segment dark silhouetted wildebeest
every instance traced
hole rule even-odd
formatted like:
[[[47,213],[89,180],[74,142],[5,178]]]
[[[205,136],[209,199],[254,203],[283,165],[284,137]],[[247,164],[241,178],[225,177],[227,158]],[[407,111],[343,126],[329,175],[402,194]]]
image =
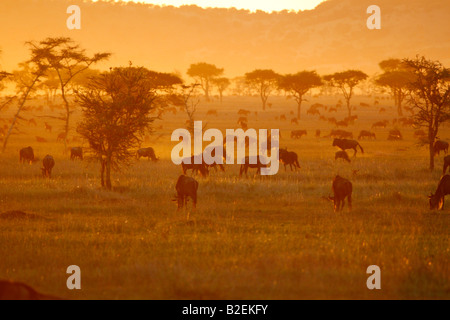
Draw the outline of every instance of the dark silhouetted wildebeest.
[[[204,177],[208,176],[209,172],[208,167],[204,161],[203,157],[202,159],[202,163],[198,164],[197,165],[194,161],[194,157],[196,156],[191,156],[190,161],[190,163],[184,163],[187,162],[184,158],[181,164],[182,170],[184,175],[185,174],[186,176],[187,170],[192,170],[192,173],[195,174],[199,172],[200,173],[202,177]]]
[[[31,146],[27,146],[29,147],[23,148],[19,151],[19,159],[20,163],[24,163],[27,162],[30,164],[32,164],[34,162],[35,158],[33,149]]]
[[[357,150],[358,145],[359,147],[360,148],[362,153],[364,153],[364,151],[361,145],[355,140],[343,139],[339,139],[337,138],[333,140],[333,146],[337,146],[338,147],[344,151],[348,149],[353,149],[354,151],[354,155],[352,156],[356,156]]]
[[[261,168],[265,168],[269,166],[266,164],[261,163],[260,159],[261,158],[257,156],[256,159],[257,160],[255,164],[251,164],[250,161],[250,157],[248,156],[246,156],[243,164],[241,164],[240,169],[239,177],[241,177],[243,173],[247,174],[249,168],[256,169],[257,169],[256,175],[261,173]]]
[[[349,162],[349,163],[351,162],[348,155],[345,151],[341,150],[335,153],[335,160],[340,159],[342,159]]]
[[[437,189],[435,193],[430,195],[429,198],[430,210],[443,210],[444,208],[444,199],[446,195],[450,194],[450,175],[444,175],[440,180]]]
[[[364,138],[371,139],[376,139],[376,137],[375,133],[374,133],[366,130],[362,130],[359,135],[358,138],[358,140],[362,140],[363,138],[366,139]]]
[[[53,296],[42,294],[37,291],[31,287],[23,283],[10,281],[0,280],[0,300],[61,300],[61,299]]]
[[[341,139],[348,138],[352,139],[353,137],[353,133],[351,132],[339,129],[335,129],[337,130],[331,130],[330,134],[329,136],[333,138],[339,138]]]
[[[329,198],[334,204],[334,211],[337,212],[341,211],[343,209],[345,202],[345,198],[349,199],[348,200],[349,209],[352,210],[352,183],[348,180],[338,175],[333,179],[332,185],[332,189],[334,196]]]
[[[307,131],[305,130],[293,130],[292,132],[291,130],[291,135],[290,135],[292,139],[300,139],[303,135],[307,135]]]
[[[438,140],[434,143],[433,148],[434,154],[435,156],[440,154],[440,151],[444,151],[445,155],[446,154],[448,153],[449,143],[445,142],[447,141]]]
[[[377,128],[386,128],[388,123],[390,122],[386,120],[384,120],[382,121],[375,122],[372,126],[372,129]]]
[[[193,201],[193,207],[195,210],[197,202],[197,198],[198,182],[194,178],[184,175],[180,175],[177,181],[175,188],[177,192],[176,199],[178,205],[178,209],[180,209],[187,205],[188,197],[190,197]]]
[[[443,175],[445,175],[447,169],[450,165],[450,155],[448,155],[444,157],[443,171]]]
[[[291,124],[295,124],[298,125],[298,119],[296,118],[292,118],[291,120]]]
[[[71,160],[75,160],[77,158],[81,160],[83,160],[83,152],[81,147],[72,147],[70,153],[70,158]]]
[[[217,110],[213,109],[209,109],[211,110],[208,110],[206,115],[209,116],[207,115],[212,115],[217,116],[218,114]]]
[[[248,116],[251,112],[251,111],[243,109],[240,109],[238,112],[239,116],[240,115]]]
[[[403,137],[401,133],[398,129],[393,129],[389,131],[388,140],[391,141],[396,141],[403,140]]]
[[[147,157],[149,161],[150,159],[155,162],[159,160],[156,156],[153,148],[151,147],[147,147],[149,148],[142,148],[138,150],[137,149],[136,157],[139,161],[140,157]]]
[[[286,166],[289,165],[292,172],[292,166],[294,166],[295,171],[298,167],[299,170],[301,168],[298,161],[298,154],[292,151],[288,151],[286,147],[285,149],[279,149],[279,158],[280,162],[284,164],[285,170],[286,172]]]
[[[43,159],[43,167],[41,168],[43,176],[49,178],[51,178],[51,172],[55,164],[55,162],[53,156],[49,155],[46,155]]]

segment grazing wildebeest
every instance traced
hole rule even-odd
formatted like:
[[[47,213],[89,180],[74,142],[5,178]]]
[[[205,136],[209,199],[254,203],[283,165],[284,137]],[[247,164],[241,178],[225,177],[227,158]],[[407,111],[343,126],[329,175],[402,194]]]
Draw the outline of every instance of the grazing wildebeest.
[[[76,158],[80,158],[78,159],[83,160],[83,152],[81,147],[72,147],[70,153],[71,151],[70,158],[71,160],[75,160]]]
[[[346,120],[340,120],[342,121],[338,121],[334,124],[338,127],[348,127],[349,124],[348,123]]]
[[[450,165],[450,155],[448,155],[444,157],[443,173],[444,176],[445,174],[447,169]]]
[[[28,162],[29,164],[33,163],[35,159],[34,154],[34,152],[31,146],[27,146],[29,147],[23,148],[19,151],[19,159],[20,163],[23,163]]]
[[[352,139],[353,137],[353,133],[351,132],[339,129],[335,130],[331,130],[330,134],[329,136],[333,138],[338,138],[342,139],[344,138],[348,138]]]
[[[244,109],[240,109],[238,112],[239,115],[249,116],[248,115],[252,112]]]
[[[386,128],[386,127],[389,122],[386,120],[381,121],[376,122],[372,125],[372,129],[377,128]]]
[[[446,195],[450,194],[450,175],[444,175],[440,180],[437,189],[435,193],[430,195],[429,198],[430,210],[443,210],[444,208],[444,199]]]
[[[335,160],[340,159],[342,159],[349,162],[349,163],[351,162],[348,155],[345,151],[341,150],[342,151],[337,151],[335,154]]]
[[[209,109],[211,110],[208,110],[206,115],[209,116],[207,115],[212,115],[216,116],[218,115],[217,110],[213,109]]]
[[[292,118],[291,120],[291,124],[297,124],[298,126],[298,119],[296,118]]]
[[[194,178],[184,175],[180,175],[178,179],[175,187],[177,194],[175,200],[178,204],[178,211],[182,208],[187,205],[188,197],[190,197],[193,201],[193,209],[196,209],[197,199],[198,182]]]
[[[279,158],[280,162],[284,164],[285,170],[286,172],[286,166],[289,165],[292,172],[292,166],[294,166],[295,171],[298,167],[299,170],[301,168],[298,161],[298,156],[295,152],[289,151],[288,151],[286,147],[285,149],[280,148],[279,151]]]
[[[445,141],[439,140],[435,141],[435,142],[433,146],[434,156],[439,155],[440,151],[444,151],[445,155],[446,154],[448,153],[449,143],[448,143]]]
[[[43,160],[43,167],[41,168],[43,176],[44,177],[51,178],[51,172],[55,164],[54,158],[50,155],[46,155]]]
[[[0,300],[61,300],[61,299],[53,296],[42,294],[38,292],[29,286],[23,283],[10,281],[0,280]]]
[[[291,135],[290,135],[292,139],[300,139],[303,135],[307,135],[307,131],[305,130],[293,130],[292,132],[291,130]]]
[[[345,202],[345,198],[349,199],[348,200],[349,209],[352,210],[352,183],[348,180],[338,175],[333,179],[332,190],[334,195],[333,197],[329,196],[328,198],[334,203],[334,212],[338,212],[343,209]]]
[[[307,111],[307,113],[306,111],[307,115],[320,115],[320,111],[318,110],[314,107],[310,107]]]
[[[251,164],[250,161],[250,157],[248,156],[246,156],[243,164],[241,164],[240,170],[239,177],[241,177],[243,173],[247,174],[249,168],[257,169],[256,175],[261,173],[261,168],[266,168],[268,165],[261,163],[260,158],[258,155],[256,158],[257,160],[255,164]]]
[[[374,133],[366,130],[362,130],[359,135],[358,138],[358,140],[362,140],[364,138],[372,139],[376,139],[376,137],[375,133]]]
[[[60,132],[62,133],[58,134],[57,138],[57,142],[61,141],[61,142],[65,140],[66,136],[66,133],[64,132]]]
[[[52,126],[50,125],[46,122],[45,123],[45,130],[51,132],[52,132]]]
[[[364,151],[361,145],[356,140],[340,139],[337,138],[333,140],[333,146],[336,146],[340,148],[344,151],[347,149],[352,149],[354,150],[354,154],[353,156],[355,157],[357,152],[357,148],[359,145],[359,149],[360,147],[362,153],[364,153]]]
[[[48,141],[44,138],[39,136],[36,136],[36,141],[42,143],[44,143]]]
[[[388,140],[393,141],[403,140],[403,137],[401,133],[398,129],[393,129],[389,131]]]
[[[194,161],[194,157],[196,156],[191,156],[190,161],[190,163],[185,163],[184,158],[181,164],[183,174],[187,174],[187,170],[192,170],[192,174],[200,172],[201,176],[204,177],[208,176],[209,172],[208,167],[204,161],[203,157],[202,159],[202,163],[198,164],[197,165]]]
[[[149,148],[142,148],[138,150],[137,149],[136,157],[138,161],[140,158],[141,157],[147,157],[149,161],[150,159],[155,162],[159,160],[156,156],[153,148],[151,147],[147,147]]]

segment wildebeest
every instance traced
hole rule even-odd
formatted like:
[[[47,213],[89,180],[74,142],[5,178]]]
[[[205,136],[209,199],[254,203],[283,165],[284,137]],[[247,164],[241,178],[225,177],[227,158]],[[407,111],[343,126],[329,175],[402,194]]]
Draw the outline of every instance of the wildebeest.
[[[349,162],[349,163],[351,162],[348,155],[345,151],[341,150],[335,153],[335,160],[340,159],[342,159]]]
[[[336,146],[340,148],[344,151],[348,149],[353,149],[354,151],[354,155],[352,156],[356,156],[357,150],[358,145],[359,147],[360,148],[362,153],[364,153],[364,151],[361,145],[360,145],[358,141],[354,140],[344,139],[339,139],[337,138],[333,140],[333,142],[332,146]]]
[[[198,164],[197,165],[194,161],[194,157],[196,156],[191,156],[190,161],[190,163],[185,163],[185,159],[184,158],[181,164],[183,174],[187,174],[187,170],[192,170],[192,174],[200,172],[201,176],[204,177],[208,176],[209,172],[208,167],[204,161],[203,157],[202,159],[202,163]]]
[[[193,209],[196,209],[197,199],[198,182],[194,178],[184,175],[180,175],[178,179],[175,187],[177,194],[175,200],[178,204],[178,211],[182,208],[187,205],[188,197],[190,197],[193,201]]]
[[[46,122],[45,123],[45,130],[51,132],[52,132],[52,126],[50,125]]]
[[[398,129],[393,129],[389,131],[388,140],[393,141],[403,140],[403,137],[401,133]]]
[[[348,138],[352,139],[353,137],[353,133],[351,132],[339,129],[335,130],[331,130],[330,134],[329,136],[333,138],[338,138],[342,139],[344,138]]]
[[[291,131],[291,133],[290,137],[293,139],[300,139],[303,135],[307,135],[307,131],[305,130],[295,130]]]
[[[292,118],[291,120],[291,124],[297,124],[298,126],[298,119],[296,118]]]
[[[338,127],[348,127],[349,124],[348,121],[344,120],[340,120],[342,121],[338,121],[334,124]]]
[[[138,161],[140,158],[141,157],[147,157],[149,161],[150,159],[155,162],[159,160],[156,156],[153,148],[151,147],[147,147],[149,148],[142,148],[138,150],[137,149],[136,157]]]
[[[251,112],[251,111],[243,109],[240,109],[238,112],[239,116],[240,115],[248,116]]]
[[[444,151],[445,155],[446,154],[448,153],[449,143],[445,142],[447,141],[438,140],[434,142],[433,148],[434,154],[435,156],[440,154],[440,151]]]
[[[372,139],[376,139],[376,137],[375,133],[374,133],[366,130],[362,130],[359,135],[358,138],[358,140],[362,140],[364,138]]]
[[[213,109],[209,109],[211,110],[208,110],[206,115],[209,116],[207,115],[212,115],[216,116],[218,115],[217,110]]]
[[[283,121],[286,121],[287,120],[285,115],[283,114],[282,114],[279,119]]]
[[[319,138],[321,134],[321,130],[317,129],[315,133],[315,137]]]
[[[298,167],[299,170],[301,168],[298,161],[298,154],[292,151],[288,151],[286,147],[285,149],[280,148],[279,151],[279,156],[280,162],[284,164],[285,170],[286,172],[286,166],[289,165],[292,172],[292,166],[294,166],[295,171]]]
[[[72,147],[70,153],[70,158],[71,160],[75,160],[77,158],[81,160],[83,160],[83,152],[81,147]]]
[[[50,155],[46,155],[43,160],[43,167],[41,168],[43,176],[44,177],[51,178],[51,172],[55,164],[54,158]]]
[[[62,141],[64,141],[66,138],[66,133],[64,132],[62,132],[58,134],[57,138],[57,142]]]
[[[349,209],[352,210],[352,183],[348,180],[338,175],[333,179],[332,186],[332,190],[334,195],[333,197],[329,196],[328,198],[334,203],[334,211],[337,212],[342,210],[344,206],[346,197],[348,200]]]
[[[386,120],[381,121],[376,122],[372,125],[372,129],[377,128],[386,128],[388,123],[390,123]]]
[[[450,155],[448,155],[444,157],[443,173],[444,176],[445,174],[447,169],[450,165]]]
[[[10,281],[0,280],[0,300],[60,300],[60,298],[48,295],[42,294],[38,292],[29,286],[23,283]]]
[[[19,151],[19,159],[20,163],[24,163],[27,162],[30,164],[34,162],[35,158],[33,149],[31,146],[27,146],[29,147],[23,148]]]
[[[249,168],[257,169],[256,175],[261,173],[261,168],[266,168],[268,165],[261,163],[260,158],[259,156],[256,157],[256,161],[257,160],[255,164],[251,164],[250,161],[250,157],[248,156],[246,156],[243,164],[241,164],[240,169],[239,177],[241,177],[243,173],[245,173],[247,177],[247,172]]]
[[[444,199],[446,195],[450,194],[450,175],[444,175],[440,180],[437,189],[435,193],[430,195],[429,198],[430,210],[443,210],[444,208]]]
[[[316,109],[317,108],[311,106],[307,111],[306,114],[309,115],[320,115],[320,111]]]
[[[42,143],[44,143],[48,141],[44,138],[39,136],[36,136],[36,141]]]

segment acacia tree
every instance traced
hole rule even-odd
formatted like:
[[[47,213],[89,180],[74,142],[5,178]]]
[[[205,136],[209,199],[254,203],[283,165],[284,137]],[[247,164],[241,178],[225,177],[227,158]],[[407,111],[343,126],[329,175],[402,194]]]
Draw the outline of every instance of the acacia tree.
[[[82,108],[83,120],[79,123],[77,131],[89,144],[90,150],[101,165],[101,185],[111,191],[111,171],[119,169],[121,165],[126,165],[134,155],[130,150],[139,146],[147,129],[157,117],[160,107],[165,104],[160,102],[166,98],[161,92],[161,88],[169,86],[169,78],[174,84],[180,82],[179,78],[166,74],[150,71],[142,67],[130,67],[115,68],[91,79],[84,89],[77,93],[77,100]]]
[[[245,74],[246,84],[255,89],[259,93],[262,103],[263,110],[265,110],[268,98],[273,91],[277,88],[278,82],[280,75],[272,70],[268,69],[257,69],[253,71]]]
[[[220,103],[222,103],[223,97],[223,92],[229,87],[231,83],[229,79],[224,77],[220,77],[222,78],[214,78],[212,81],[213,83],[216,87],[219,93],[220,99]]]
[[[45,74],[48,69],[46,65],[41,64],[39,61],[35,61],[31,59],[31,60],[25,62],[20,64],[19,65],[21,69],[14,71],[12,76],[16,86],[16,94],[14,98],[18,99],[18,106],[8,130],[3,141],[2,152],[4,152],[6,148],[9,138],[18,121],[22,118],[20,113],[26,109],[25,104],[29,98],[32,93],[36,90],[36,85],[39,81]]]
[[[57,119],[64,120],[64,140],[65,150],[67,147],[67,139],[69,131],[69,124],[72,111],[68,100],[67,93],[69,86],[73,79],[92,65],[110,57],[110,53],[97,53],[90,57],[86,53],[83,49],[70,38],[62,37],[56,38],[48,38],[37,43],[32,41],[27,43],[32,47],[32,60],[47,66],[56,72],[65,109],[65,114]]]
[[[210,99],[209,95],[210,91],[210,86],[213,79],[222,75],[225,69],[221,68],[218,68],[214,65],[203,62],[199,62],[201,63],[191,64],[191,65],[187,72],[188,75],[196,80],[197,83],[199,83],[204,91],[206,100],[209,101]]]
[[[303,96],[311,89],[322,85],[322,81],[320,76],[314,71],[304,71],[294,74],[290,74],[280,77],[279,87],[285,91],[290,95],[294,97],[297,103],[297,118],[300,119],[301,115],[301,105],[303,100],[304,102]]]
[[[345,99],[349,118],[351,115],[352,108],[350,102],[354,92],[354,88],[362,81],[366,80],[369,76],[363,72],[359,70],[346,70],[348,71],[339,72],[329,75],[324,76],[323,79],[328,82],[330,86],[340,89]]]
[[[378,86],[389,88],[391,94],[394,99],[397,110],[398,116],[403,116],[402,104],[407,94],[408,84],[410,81],[412,75],[402,62],[401,60],[397,59],[387,59],[389,60],[384,60],[379,63],[380,67],[384,72],[375,79],[375,84],[380,85]]]
[[[404,59],[403,61],[413,75],[412,79],[409,83],[409,94],[408,103],[418,112],[413,116],[416,125],[427,129],[428,133],[429,157],[429,169],[434,170],[434,152],[433,147],[441,124],[450,119],[450,69],[446,68],[438,61],[427,60],[425,57],[417,57],[414,59]]]

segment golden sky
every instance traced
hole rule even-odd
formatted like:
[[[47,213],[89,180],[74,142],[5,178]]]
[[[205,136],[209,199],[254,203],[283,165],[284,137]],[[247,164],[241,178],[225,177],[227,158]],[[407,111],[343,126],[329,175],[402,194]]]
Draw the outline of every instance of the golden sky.
[[[163,5],[171,5],[175,6],[195,4],[201,7],[234,7],[238,9],[247,9],[252,11],[261,10],[268,12],[275,11],[280,11],[285,9],[290,10],[307,10],[315,8],[320,3],[325,0],[141,0],[139,1],[135,0],[135,2],[142,2]],[[127,2],[131,0],[123,0]]]

